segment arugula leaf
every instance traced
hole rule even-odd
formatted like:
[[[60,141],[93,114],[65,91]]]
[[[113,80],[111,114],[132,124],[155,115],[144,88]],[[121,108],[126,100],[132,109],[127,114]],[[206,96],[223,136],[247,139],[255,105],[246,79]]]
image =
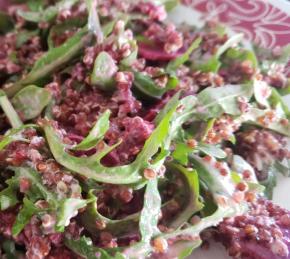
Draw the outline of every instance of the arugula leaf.
[[[242,176],[243,172],[247,170],[250,174],[249,178],[248,178],[250,182],[256,183],[258,182],[256,176],[255,172],[252,166],[245,160],[240,156],[238,155],[234,155],[232,160],[232,164],[231,166],[233,170],[241,176]]]
[[[52,207],[56,208],[57,206],[57,200],[56,195],[48,190],[42,183],[40,174],[38,172],[31,168],[25,167],[11,167],[11,169],[15,172],[15,176],[19,179],[20,178],[25,178],[29,180],[31,184],[31,188],[29,190],[26,195],[29,199],[30,200],[34,202],[38,199],[42,198],[46,200]]]
[[[215,88],[213,87],[209,87],[202,91],[197,95],[198,101],[204,111],[200,112],[200,116],[203,120],[211,118],[215,118],[219,117],[224,113],[232,115],[240,115],[241,113],[238,105],[237,98],[240,97],[244,97],[248,99],[252,96],[253,92],[252,86],[249,83],[244,85],[226,85],[222,87]]]
[[[135,160],[135,161],[128,165],[113,167],[106,167],[102,165],[100,161],[102,157],[97,155],[92,157],[75,157],[66,152],[66,147],[49,121],[45,122],[43,126],[50,149],[56,161],[71,171],[92,179],[102,182],[120,184],[126,184],[135,183],[143,179],[139,172],[151,166],[149,161],[152,156],[156,154],[160,146],[162,146],[164,141],[168,135],[171,120],[176,107],[173,108],[159,124],[145,143],[144,147]]]
[[[188,194],[187,195],[187,204],[186,206],[177,216],[170,224],[170,227],[175,228],[173,229],[181,227],[184,223],[188,221],[193,214],[199,211],[203,208],[203,204],[199,201],[200,196],[199,191],[199,181],[197,171],[195,170],[190,171],[184,167],[180,165],[174,163],[170,163],[169,166],[169,170],[173,170],[179,174],[181,174],[186,184],[184,193]]]
[[[103,34],[100,23],[99,18],[97,11],[97,0],[86,0],[87,8],[89,13],[88,22],[88,30],[92,32],[96,35],[99,44],[100,43],[102,42],[104,37]]]
[[[205,154],[218,158],[222,159],[226,158],[227,154],[220,148],[217,147],[217,146],[204,143],[199,143],[198,147],[196,148]]]
[[[62,199],[64,200],[60,201],[58,215],[56,226],[56,230],[59,232],[63,232],[65,227],[69,225],[70,221],[71,218],[77,215],[79,209],[83,208],[92,200],[86,200],[74,198],[69,198],[67,199]]]
[[[230,174],[230,170],[227,164],[224,164],[224,169],[228,171],[228,175],[222,176],[224,175],[221,175],[218,169],[214,167],[214,165],[203,161],[203,159],[197,156],[191,154],[190,158],[190,162],[193,164],[199,175],[199,177],[207,186],[209,190],[213,193],[223,195],[230,197],[231,197],[234,192],[236,187],[235,184],[232,179]]]
[[[156,84],[152,78],[140,72],[134,72],[134,85],[139,91],[148,96],[156,98],[161,98],[166,91],[173,89],[177,86],[179,80],[175,77],[171,76],[168,78],[168,82],[166,86],[167,87],[162,88],[156,85]]]
[[[39,30],[35,30],[31,31],[27,30],[22,30],[15,36],[17,37],[16,40],[16,47],[19,48],[24,44],[30,39],[34,36],[38,35],[39,34]]]
[[[0,143],[0,151],[2,150],[8,145],[14,141],[19,141],[28,142],[28,140],[24,139],[24,138],[21,134],[22,131],[27,128],[37,128],[38,126],[34,124],[27,124],[18,128],[12,129],[11,129],[8,131],[7,132],[1,140]]]
[[[39,210],[30,200],[25,197],[23,200],[23,206],[21,209],[18,213],[15,221],[12,228],[12,234],[15,238],[18,235],[29,222],[32,216],[38,212]]]
[[[189,58],[192,52],[197,48],[198,48],[202,40],[200,37],[196,39],[195,39],[186,51],[185,53],[184,53],[180,56],[169,62],[166,68],[166,71],[173,72],[175,72],[177,68],[186,62]]]
[[[275,108],[276,108],[279,103],[281,105],[284,112],[287,118],[290,119],[290,113],[289,109],[287,105],[284,101],[280,94],[276,89],[272,87],[271,90],[272,93],[269,99],[269,101],[272,107]]]
[[[286,177],[289,177],[290,175],[290,159],[286,159],[283,161],[275,161],[274,165],[273,166],[277,171]]]
[[[0,105],[2,109],[7,117],[10,123],[13,128],[18,128],[22,126],[23,124],[21,120],[5,94],[1,89],[0,91]]]
[[[118,251],[114,256],[110,254],[104,249],[97,247],[93,246],[92,240],[88,237],[82,236],[79,240],[69,239],[65,239],[65,245],[75,253],[84,258],[89,259],[127,259],[123,256]]]
[[[227,40],[223,45],[219,47],[215,55],[214,55],[207,60],[202,63],[199,62],[201,61],[196,61],[196,59],[194,64],[193,64],[195,68],[204,72],[217,72],[221,65],[220,59],[221,55],[225,53],[228,49],[232,47],[238,43],[243,39],[243,35],[241,32],[240,34],[236,34]]]
[[[109,128],[110,124],[109,118],[111,113],[110,110],[106,110],[98,119],[94,126],[91,130],[86,138],[82,140],[79,144],[78,144],[72,149],[79,150],[87,150],[92,148],[95,147],[100,140],[103,139],[104,135],[105,135]]]
[[[141,212],[139,223],[139,228],[141,236],[141,241],[125,250],[123,253],[126,257],[132,258],[136,258],[145,257],[152,251],[151,242],[152,237],[160,233],[160,232],[157,226],[159,217],[161,210],[161,198],[158,189],[158,184],[157,179],[152,179],[147,182],[146,190],[144,196],[144,203],[143,208]]]
[[[18,11],[18,15],[28,21],[37,23],[42,22],[50,22],[55,19],[55,18],[62,10],[69,9],[75,4],[79,1],[77,0],[62,0],[58,2],[54,6],[50,6],[44,10],[27,11],[19,10]]]
[[[1,11],[0,12],[0,31],[1,33],[5,33],[11,30],[12,28],[13,30],[14,24],[12,18],[7,14]]]
[[[258,67],[258,63],[257,58],[254,52],[253,51],[242,48],[229,48],[226,52],[221,62],[222,62],[223,65],[229,66],[233,63],[232,62],[240,61],[241,62],[246,60],[250,61],[253,67],[256,68]]]
[[[7,239],[3,241],[1,245],[3,249],[4,253],[2,256],[8,259],[23,258],[24,258],[24,256],[23,252],[17,251],[15,246],[15,242]]]
[[[99,233],[99,230],[96,225],[96,222],[103,225],[105,230],[115,235],[119,235],[125,233],[135,230],[138,226],[138,221],[141,213],[135,213],[124,218],[119,220],[113,220],[105,217],[100,214],[97,209],[97,197],[93,194],[93,190],[90,190],[88,196],[88,198],[93,201],[89,203],[84,213],[81,214],[81,221],[84,226],[93,236]]]
[[[42,110],[48,105],[51,99],[51,94],[47,89],[41,88],[38,87],[33,85],[29,85],[18,92],[11,100],[16,110],[18,110],[23,116],[22,118],[25,120],[29,120],[34,118],[41,114]]]
[[[118,71],[118,67],[116,66],[115,61],[111,56],[110,54],[104,51],[103,51],[98,54],[98,55],[95,60],[94,65],[93,71],[91,75],[90,80],[93,85],[97,85],[101,89],[106,91],[111,90],[114,86],[114,81],[113,77],[116,72]]]
[[[277,90],[281,96],[285,96],[290,94],[290,81],[288,78],[288,86],[284,88],[281,89],[277,89]]]
[[[290,135],[290,124],[285,125],[278,121],[282,118],[277,117],[274,121],[270,122],[265,123],[267,124],[262,123],[259,119],[265,117],[263,116],[267,116],[267,112],[272,111],[270,110],[262,110],[255,108],[250,108],[248,112],[244,114],[238,119],[239,121],[255,125],[260,126],[260,127],[272,130],[281,134],[289,137]]]
[[[175,149],[172,154],[172,157],[181,164],[183,165],[187,165],[188,163],[188,154],[192,152],[194,150],[187,145],[187,144],[180,142],[178,142],[175,147]]]
[[[273,197],[273,191],[277,184],[277,176],[274,171],[270,168],[268,171],[266,180],[260,181],[260,185],[261,183],[265,188],[265,189],[264,193],[267,198],[271,200]]]
[[[34,65],[31,71],[22,79],[11,86],[5,89],[4,90],[9,97],[13,96],[20,90],[27,85],[32,84],[42,78],[50,75],[54,71],[58,69],[67,63],[80,52],[85,45],[91,35],[87,35],[87,29],[83,28],[70,38],[64,43],[58,47],[51,49],[38,59]]]
[[[270,106],[268,100],[269,97],[266,95],[265,97],[265,93],[270,92],[271,92],[271,89],[265,81],[258,80],[254,80],[253,86],[254,92],[254,96],[258,104],[259,104],[263,107],[269,108]]]
[[[18,189],[18,180],[15,178],[17,177],[13,177],[9,179],[5,182],[9,185],[5,189],[0,192],[0,210],[5,210],[11,207],[12,207],[18,203],[17,193]]]

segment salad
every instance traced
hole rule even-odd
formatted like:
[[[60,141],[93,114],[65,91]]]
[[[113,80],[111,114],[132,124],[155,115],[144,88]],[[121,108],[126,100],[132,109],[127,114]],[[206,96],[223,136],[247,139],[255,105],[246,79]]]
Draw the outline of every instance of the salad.
[[[281,96],[290,94],[290,81],[285,71],[290,52],[290,46],[270,51],[245,43],[243,34],[231,34],[219,23],[208,20],[202,28],[186,25],[174,25],[168,18],[168,12],[180,3],[174,0],[129,1],[109,0],[39,0],[13,1],[0,14],[0,77],[1,81],[0,104],[0,258],[57,259],[83,258],[98,259],[188,258],[195,248],[207,245],[210,239],[221,242],[233,258],[263,259],[290,258],[290,212],[272,203],[271,199],[277,175],[281,173],[286,177],[290,174],[290,152],[288,145],[290,134],[290,113]]]

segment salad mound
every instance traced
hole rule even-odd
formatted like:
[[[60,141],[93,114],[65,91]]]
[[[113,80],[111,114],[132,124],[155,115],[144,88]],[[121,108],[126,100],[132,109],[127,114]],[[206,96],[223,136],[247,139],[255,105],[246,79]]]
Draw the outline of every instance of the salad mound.
[[[178,5],[178,1],[59,0],[28,1],[11,1],[0,14],[0,81],[0,258],[56,259],[83,258],[93,259],[188,258],[194,250],[207,242],[209,234],[224,245],[231,257],[254,259],[289,258],[290,212],[273,204],[271,200],[278,173],[290,176],[290,155],[289,146],[290,128],[288,108],[282,97],[290,93],[290,81],[286,73],[286,65],[289,60],[289,46],[271,51],[248,45],[242,34],[232,34],[221,24],[208,20],[202,28],[181,24],[173,24],[170,20],[170,11]]]

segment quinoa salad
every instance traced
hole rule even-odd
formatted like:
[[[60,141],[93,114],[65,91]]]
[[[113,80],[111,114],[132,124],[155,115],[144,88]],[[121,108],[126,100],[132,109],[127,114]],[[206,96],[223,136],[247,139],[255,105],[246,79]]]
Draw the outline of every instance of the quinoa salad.
[[[202,28],[181,24],[173,24],[167,16],[177,4],[187,4],[191,1],[161,0],[134,1],[126,0],[30,0],[14,1],[2,1],[3,8],[0,12],[0,239],[0,259],[77,259],[81,258],[96,259],[177,259],[189,258],[193,250],[199,247],[206,249],[212,240],[222,243],[231,257],[249,259],[290,259],[290,212],[274,204],[271,200],[279,173],[286,177],[290,176],[289,123],[290,113],[282,97],[290,93],[290,79],[285,71],[290,54],[290,45],[272,50],[263,49],[245,41],[243,34],[233,34],[216,21],[207,21]]]

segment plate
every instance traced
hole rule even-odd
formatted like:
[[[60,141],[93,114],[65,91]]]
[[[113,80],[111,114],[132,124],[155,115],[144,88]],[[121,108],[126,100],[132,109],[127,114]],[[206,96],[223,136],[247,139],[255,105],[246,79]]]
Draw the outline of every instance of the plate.
[[[189,7],[179,6],[172,11],[169,18],[176,23],[187,23],[199,27],[203,25],[205,19],[217,19],[228,26],[230,30],[244,33],[246,39],[252,41],[265,48],[269,48],[273,49],[278,46],[283,46],[290,43],[290,3],[285,0],[269,0],[267,1],[261,0],[192,0]],[[278,180],[273,199],[275,203],[290,210],[290,199],[289,195],[290,179],[282,176],[278,176]],[[222,245],[215,243],[210,243],[210,249],[206,250],[200,248],[194,251],[190,258],[195,259],[225,259],[230,258]],[[290,95],[285,97],[286,104],[290,107]],[[290,74],[290,63],[287,70]]]

